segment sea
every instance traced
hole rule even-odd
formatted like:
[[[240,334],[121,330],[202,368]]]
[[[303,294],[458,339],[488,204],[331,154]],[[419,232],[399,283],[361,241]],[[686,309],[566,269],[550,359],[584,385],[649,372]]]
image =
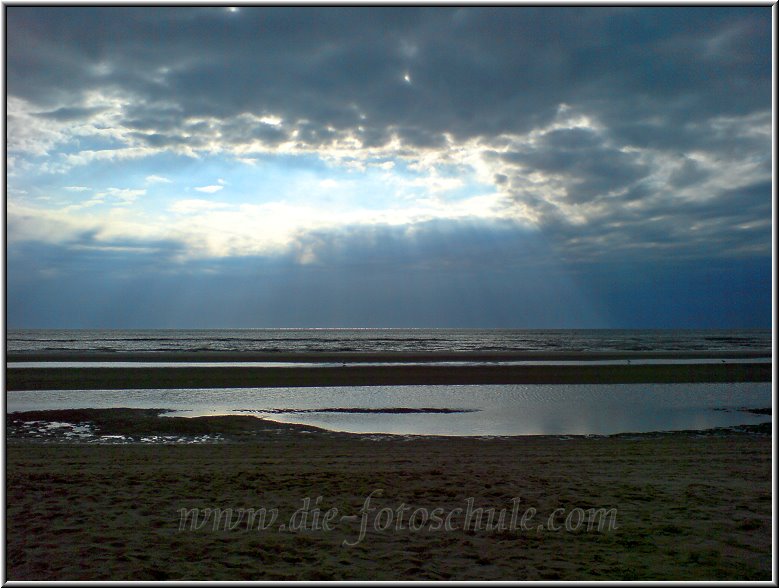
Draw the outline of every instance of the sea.
[[[8,329],[6,335],[6,352],[85,351],[116,352],[208,351],[231,352],[474,352],[551,351],[559,352],[618,351],[762,351],[770,354],[772,339],[771,330],[535,330],[509,329],[339,328],[303,329],[280,328],[274,329],[152,330],[47,330]]]
[[[656,384],[361,386],[292,388],[105,390],[42,390],[6,393],[6,412],[71,408],[167,408],[167,416],[252,415],[280,422],[304,424],[328,430],[361,434],[491,436],[520,435],[604,435],[689,430],[701,431],[771,422],[772,390],[770,382],[744,382],[740,383]],[[772,335],[770,330],[532,330],[463,329],[231,329],[209,330],[37,330],[9,329],[6,334],[6,352],[88,351],[111,352],[217,351],[222,352],[408,352],[626,352],[655,351],[678,352],[757,352],[767,356],[760,361],[771,361]],[[53,438],[77,440],[81,434],[87,442],[107,442],[79,422],[39,425],[44,437],[51,427],[65,427],[65,434]],[[158,439],[117,439],[110,442],[162,442]],[[219,441],[203,437],[202,442]]]

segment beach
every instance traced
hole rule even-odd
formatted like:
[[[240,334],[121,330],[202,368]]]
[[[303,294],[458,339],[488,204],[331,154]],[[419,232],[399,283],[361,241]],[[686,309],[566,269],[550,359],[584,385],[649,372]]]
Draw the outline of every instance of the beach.
[[[7,576],[12,580],[771,580],[771,424],[680,432],[577,436],[451,437],[341,433],[247,416],[165,417],[156,409],[72,409],[7,415]],[[771,364],[561,365],[359,365],[379,360],[397,363],[398,355],[351,355],[349,367],[251,367],[79,368],[7,368],[7,390],[113,387],[304,386],[475,381],[581,382],[664,381],[770,381]],[[75,443],[70,431],[87,422],[97,433],[87,442]],[[165,361],[213,361],[215,356],[163,354]],[[266,526],[257,523],[257,512],[278,516]],[[94,354],[69,354],[69,360],[94,361]],[[344,356],[316,356],[317,361],[342,361]],[[41,438],[42,422],[58,425]],[[284,358],[311,361],[311,354]],[[129,360],[149,361],[147,354]]]
[[[533,437],[491,438],[401,437],[339,434],[245,417],[209,417],[184,426],[178,432],[234,431],[230,442],[203,445],[163,444],[96,445],[34,442],[11,438],[7,446],[7,573],[10,580],[264,580],[392,579],[506,580],[767,580],[771,579],[771,427],[745,432],[652,434],[605,437]],[[504,526],[464,526],[469,504],[473,515],[476,508],[505,510]],[[278,510],[278,520],[265,530],[238,520],[238,510]],[[615,528],[574,524],[593,509],[613,512]],[[208,509],[234,509],[233,525],[202,519]],[[431,521],[412,531],[410,517],[416,511],[416,524],[435,511],[452,525],[436,529]],[[312,523],[315,506],[323,512],[338,509],[328,531]],[[307,527],[281,530],[280,524],[300,523],[302,509],[308,513]],[[132,430],[133,417],[115,418],[119,430]],[[201,508],[199,524],[181,518]],[[148,423],[154,416],[148,414],[135,421]],[[361,539],[362,510],[367,520]],[[388,526],[388,508],[396,514]]]
[[[775,373],[773,100],[775,11],[756,3],[632,3],[598,11],[584,3],[480,3],[392,4],[240,3],[107,3],[9,2],[6,27],[6,205],[3,373],[6,538],[0,587],[7,582],[428,581],[613,581],[774,582]]]

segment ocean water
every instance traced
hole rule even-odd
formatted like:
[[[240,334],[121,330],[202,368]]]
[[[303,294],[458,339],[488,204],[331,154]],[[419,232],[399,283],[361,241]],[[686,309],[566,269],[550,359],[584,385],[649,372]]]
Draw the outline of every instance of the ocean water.
[[[696,364],[700,365],[729,364],[767,364],[772,362],[770,357],[758,358],[707,358],[677,359],[669,358],[655,359],[651,358],[600,360],[562,360],[556,359],[546,360],[474,361],[425,361],[421,360],[376,362],[364,361],[354,362],[350,361],[328,362],[324,361],[312,362],[259,361],[221,362],[177,361],[8,361],[7,368],[39,368],[43,369],[62,368],[87,368],[94,367],[124,369],[176,367],[180,368],[223,367],[227,366],[241,368],[295,368],[299,369],[314,368],[337,368],[355,366],[365,367],[402,366],[526,366],[553,364],[563,366],[587,365],[592,366],[642,365],[681,365]]]
[[[8,329],[7,334],[7,352],[64,351],[101,351],[106,352],[155,351],[292,352],[447,352],[568,351],[771,351],[771,330],[529,330],[507,329],[223,329],[201,330],[42,330]]]
[[[771,416],[744,412],[741,408],[766,408],[772,405],[770,382],[733,384],[571,385],[491,386],[375,386],[367,387],[183,390],[46,390],[6,393],[7,412],[59,408],[119,407],[172,409],[182,416],[225,414],[249,414],[285,422],[309,424],[331,430],[364,433],[467,435],[600,434],[712,428],[771,421]],[[233,329],[211,330],[31,330],[11,329],[7,331],[7,352],[79,351],[126,352],[155,351],[292,352],[395,352],[628,351],[757,351],[771,356],[771,330],[537,330],[453,329]],[[448,412],[419,412],[415,409],[444,409]],[[75,361],[73,368],[89,364]]]

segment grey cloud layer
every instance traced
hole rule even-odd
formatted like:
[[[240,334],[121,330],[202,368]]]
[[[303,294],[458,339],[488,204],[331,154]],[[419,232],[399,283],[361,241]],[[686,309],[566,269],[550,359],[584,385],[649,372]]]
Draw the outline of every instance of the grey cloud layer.
[[[223,9],[85,8],[46,9],[11,7],[9,11],[8,52],[9,91],[32,101],[73,108],[90,88],[115,87],[151,106],[160,101],[177,105],[181,114],[225,117],[246,112],[279,114],[291,120],[305,119],[340,129],[361,126],[380,133],[390,126],[468,137],[520,131],[548,122],[561,102],[585,105],[624,133],[658,116],[671,122],[705,120],[713,115],[739,115],[765,109],[770,98],[770,8],[656,9],[553,9],[345,8],[303,9],[245,8],[234,14]],[[410,73],[413,84],[404,83],[403,74]]]
[[[661,250],[670,246],[689,252],[767,251],[770,244],[770,199],[771,8],[422,8],[241,8],[237,13],[221,8],[60,8],[8,7],[8,94],[33,104],[39,118],[67,124],[106,114],[105,107],[91,105],[96,92],[124,99],[114,121],[128,145],[154,149],[207,150],[216,142],[231,148],[261,144],[269,149],[291,140],[306,148],[324,150],[336,143],[355,138],[362,149],[393,145],[396,153],[409,156],[428,149],[444,157],[451,146],[474,144],[494,173],[495,184],[506,193],[506,204],[533,216],[552,242],[565,251],[601,253],[617,246]],[[586,116],[594,125],[554,128],[564,104],[571,116]],[[281,117],[282,124],[270,124],[261,117]]]

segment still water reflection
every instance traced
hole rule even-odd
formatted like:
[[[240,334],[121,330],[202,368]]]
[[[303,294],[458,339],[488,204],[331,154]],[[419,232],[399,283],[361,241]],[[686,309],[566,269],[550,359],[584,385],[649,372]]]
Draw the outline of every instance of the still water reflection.
[[[224,414],[251,414],[285,422],[310,424],[332,430],[362,433],[457,435],[610,434],[628,432],[698,429],[770,422],[771,417],[744,412],[741,408],[765,408],[771,406],[771,383],[725,384],[514,385],[406,386],[168,390],[71,390],[7,392],[7,411],[113,407],[174,409],[170,416],[194,416]]]

